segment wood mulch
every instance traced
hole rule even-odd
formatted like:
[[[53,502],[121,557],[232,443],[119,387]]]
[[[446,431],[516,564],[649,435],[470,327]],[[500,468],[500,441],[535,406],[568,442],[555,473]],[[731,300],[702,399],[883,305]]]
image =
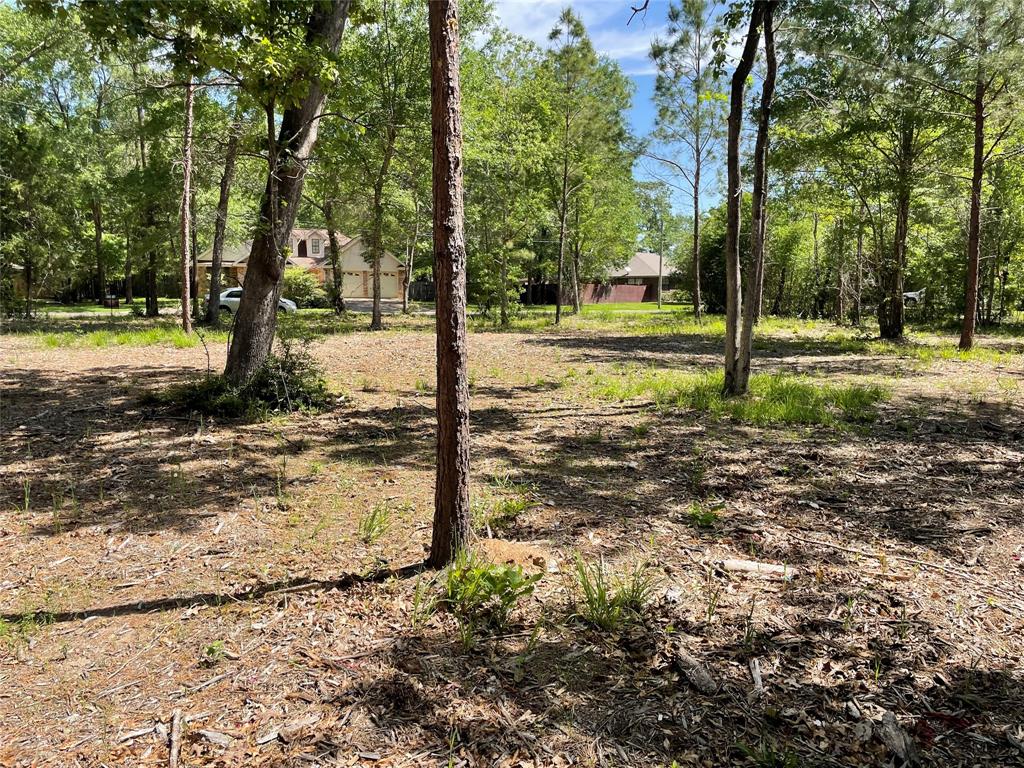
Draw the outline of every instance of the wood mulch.
[[[895,392],[870,427],[752,427],[691,412],[659,412],[646,403],[596,400],[587,378],[633,362],[676,368],[717,364],[716,341],[582,331],[471,334],[474,496],[484,505],[517,493],[528,497],[528,509],[479,545],[493,558],[544,576],[508,626],[465,646],[450,614],[423,615],[418,597],[432,575],[418,568],[429,544],[433,473],[433,335],[402,329],[331,337],[316,346],[339,400],[329,412],[246,423],[188,417],[145,405],[141,395],[205,370],[203,348],[44,349],[27,337],[0,336],[0,766],[166,766],[175,750],[181,766],[669,766],[1024,765],[1024,424],[1022,363],[913,362],[782,343],[761,352],[760,366],[839,378],[887,380]],[[640,620],[611,632],[582,623],[575,585],[575,556],[622,572],[643,561],[656,578],[655,599]],[[374,544],[359,539],[358,520],[383,504],[391,525]],[[706,528],[694,525],[693,503],[717,515]]]

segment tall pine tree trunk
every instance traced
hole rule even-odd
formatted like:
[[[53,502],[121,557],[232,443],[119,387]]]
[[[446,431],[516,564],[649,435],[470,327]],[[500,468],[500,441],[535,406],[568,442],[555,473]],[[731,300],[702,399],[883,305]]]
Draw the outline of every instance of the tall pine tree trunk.
[[[223,255],[231,189],[233,182],[244,117],[244,111],[237,100],[234,115],[226,148],[224,168],[220,182],[218,203],[217,207],[209,277],[209,296],[206,311],[206,323],[216,326],[219,322],[220,310],[221,276],[223,268]]]
[[[985,147],[984,133],[985,127],[985,98],[986,84],[979,64],[976,80],[973,102],[974,130],[973,163],[967,253],[967,264],[964,312],[959,348],[967,351],[973,346],[978,308],[980,250],[981,238],[981,202]]]
[[[902,340],[904,332],[904,306],[903,302],[904,274],[912,189],[912,161],[914,138],[914,129],[909,118],[904,117],[900,133],[899,161],[897,169],[895,211],[895,224],[891,250],[888,256],[881,259],[879,271],[879,285],[881,297],[878,309],[878,315],[881,338],[891,340]]]
[[[693,192],[693,220],[692,253],[693,289],[694,315],[699,324],[702,320],[701,271],[700,246],[700,210],[699,206],[700,200],[700,180],[702,159],[698,154],[695,158]]]
[[[235,329],[228,355],[225,376],[236,384],[248,381],[265,363],[272,348],[276,326],[276,316],[284,269],[284,247],[290,235],[299,207],[307,164],[315,145],[326,96],[320,82],[309,83],[304,97],[296,104],[284,110],[276,140],[274,136],[275,116],[272,104],[267,108],[267,124],[269,151],[267,181],[261,204],[258,226],[249,257],[241,301],[234,322]],[[328,55],[336,52],[343,33],[350,0],[336,0],[332,3],[316,5],[307,23],[306,48],[319,48]]]
[[[433,531],[428,565],[442,568],[467,546],[470,536],[469,471],[469,391],[467,369],[466,306],[466,257],[462,171],[461,90],[459,80],[459,37],[457,0],[434,0],[428,4],[431,57],[431,94],[433,165],[433,225],[434,273],[436,288],[437,364],[437,459]]]
[[[742,278],[741,274],[739,245],[742,199],[742,191],[740,169],[740,138],[743,118],[745,82],[752,68],[760,35],[760,28],[764,13],[764,2],[757,0],[753,7],[742,53],[732,77],[730,93],[730,108],[727,125],[727,216],[725,257],[726,263],[726,325],[724,359],[724,394],[735,395],[742,393],[739,365]]]
[[[180,211],[181,262],[181,294],[182,328],[185,333],[192,333],[191,280],[191,214],[192,196],[191,191],[194,100],[194,81],[190,75],[185,87],[184,106],[184,129],[182,153],[183,171],[183,181]]]

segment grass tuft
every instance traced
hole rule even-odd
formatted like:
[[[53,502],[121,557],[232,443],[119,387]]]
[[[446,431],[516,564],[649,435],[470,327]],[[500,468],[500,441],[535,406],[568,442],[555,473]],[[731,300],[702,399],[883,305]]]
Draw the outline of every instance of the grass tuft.
[[[596,377],[593,385],[596,396],[620,401],[640,397],[651,398],[659,407],[691,409],[760,426],[783,424],[829,425],[845,422],[867,422],[875,420],[877,403],[889,398],[888,390],[878,385],[820,383],[806,376],[778,373],[753,375],[750,381],[750,391],[747,397],[727,398],[722,395],[724,375],[721,371],[691,373],[657,370],[628,369],[617,375]]]

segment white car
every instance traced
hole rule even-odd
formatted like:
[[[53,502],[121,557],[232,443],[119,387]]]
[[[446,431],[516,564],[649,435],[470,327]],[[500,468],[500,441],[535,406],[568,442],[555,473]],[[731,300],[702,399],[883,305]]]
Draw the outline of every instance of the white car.
[[[234,288],[223,291],[220,295],[220,311],[233,315],[237,310],[241,300],[242,294],[242,288]],[[297,311],[297,305],[292,301],[282,297],[278,303],[278,311],[287,313],[291,313]]]
[[[926,292],[926,289],[922,289],[912,292],[904,292],[903,297],[905,305],[910,306],[914,306],[922,301]]]

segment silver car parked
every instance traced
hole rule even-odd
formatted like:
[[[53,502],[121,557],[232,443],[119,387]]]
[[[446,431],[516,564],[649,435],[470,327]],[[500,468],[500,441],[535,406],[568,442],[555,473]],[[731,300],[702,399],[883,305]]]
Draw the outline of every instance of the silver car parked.
[[[219,305],[220,311],[233,315],[237,310],[241,300],[242,294],[242,288],[231,288],[221,293]],[[278,303],[278,311],[287,313],[291,313],[297,311],[297,305],[292,301],[282,297]]]

